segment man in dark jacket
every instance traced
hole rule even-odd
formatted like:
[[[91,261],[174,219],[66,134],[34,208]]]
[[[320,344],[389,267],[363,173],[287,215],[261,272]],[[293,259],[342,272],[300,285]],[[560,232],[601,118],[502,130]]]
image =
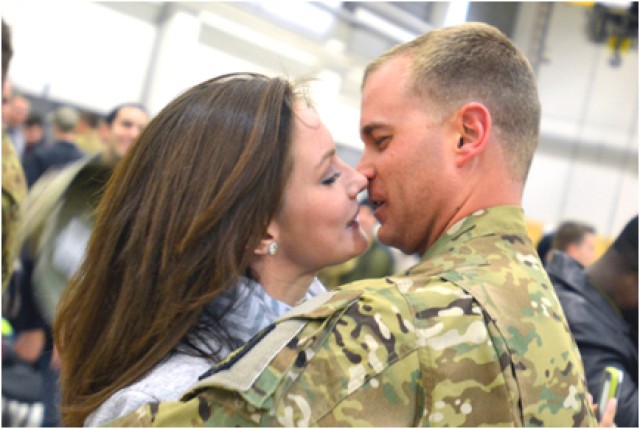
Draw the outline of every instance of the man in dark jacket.
[[[73,141],[74,137],[74,132],[79,116],[77,111],[68,107],[60,107],[53,114],[51,118],[55,140],[51,146],[43,146],[32,151],[26,154],[23,159],[23,165],[29,189],[39,179],[41,175],[51,168],[57,168],[82,158],[84,155],[77,147]]]
[[[638,216],[635,216],[626,226],[603,256],[585,270],[573,259],[563,252],[555,251],[552,259],[546,268],[553,283],[582,356],[589,389],[596,402],[602,385],[602,374],[605,367],[612,366],[624,371],[615,420],[616,426],[631,427],[638,427]]]

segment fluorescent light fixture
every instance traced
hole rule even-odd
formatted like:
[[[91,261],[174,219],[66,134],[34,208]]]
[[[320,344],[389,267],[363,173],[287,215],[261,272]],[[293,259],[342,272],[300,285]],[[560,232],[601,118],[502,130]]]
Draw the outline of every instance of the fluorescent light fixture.
[[[408,31],[398,26],[363,8],[357,7],[355,13],[355,18],[370,26],[372,28],[376,29],[400,42],[407,42],[415,38],[417,34]]]
[[[325,48],[331,52],[338,54],[344,53],[346,48],[346,46],[345,42],[336,38],[330,38],[325,44]]]
[[[327,11],[321,9],[312,4],[305,1],[275,1],[271,2],[257,2],[256,5],[266,13],[319,36],[325,35],[335,22],[335,17]]]
[[[468,0],[450,0],[449,5],[443,26],[446,27],[464,23],[466,20],[468,12],[469,2]]]
[[[296,47],[281,40],[269,36],[263,32],[257,31],[245,25],[226,19],[207,10],[200,11],[199,18],[201,22],[215,29],[229,34],[236,38],[241,39],[251,44],[256,45],[277,55],[282,56],[309,66],[315,66],[318,62],[317,57],[302,49]]]
[[[601,2],[602,5],[613,9],[624,10],[628,10],[631,6],[632,2],[628,1],[614,0],[609,1]]]

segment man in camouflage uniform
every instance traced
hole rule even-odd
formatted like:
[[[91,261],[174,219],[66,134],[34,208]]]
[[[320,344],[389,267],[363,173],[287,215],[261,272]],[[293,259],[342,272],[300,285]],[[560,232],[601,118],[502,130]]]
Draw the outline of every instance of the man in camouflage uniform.
[[[588,399],[582,364],[558,300],[526,231],[521,204],[522,190],[538,137],[540,109],[533,73],[526,59],[506,37],[491,26],[470,23],[428,33],[383,55],[366,69],[364,80],[360,131],[366,147],[358,169],[369,178],[369,198],[378,205],[379,239],[408,253],[423,253],[422,261],[403,275],[352,283],[297,307],[208,373],[184,395],[181,402],[152,403],[117,421],[114,425],[203,426],[586,426],[596,424]]]
[[[33,274],[28,276],[32,280],[38,305],[46,323],[52,324],[59,297],[80,264],[94,223],[94,212],[102,195],[103,190],[115,167],[149,121],[148,114],[143,106],[137,103],[124,103],[114,108],[106,117],[104,134],[105,144],[102,151],[44,175],[32,188],[24,205],[25,234],[26,251],[24,256],[27,266],[32,267]]]
[[[19,158],[9,138],[3,128],[2,133],[2,275],[2,289],[4,290],[8,283],[13,272],[13,266],[21,245],[21,241],[18,234],[22,201],[26,198],[27,190],[24,174]],[[4,20],[2,20],[2,97],[3,107],[10,97],[8,93],[9,87],[5,84],[9,63],[13,53],[10,38],[10,31]]]
[[[2,137],[2,286],[3,290],[7,285],[11,277],[13,270],[13,266],[20,248],[20,241],[16,234],[19,229],[21,202],[26,198],[27,188],[23,170],[18,156],[10,140],[3,130]]]

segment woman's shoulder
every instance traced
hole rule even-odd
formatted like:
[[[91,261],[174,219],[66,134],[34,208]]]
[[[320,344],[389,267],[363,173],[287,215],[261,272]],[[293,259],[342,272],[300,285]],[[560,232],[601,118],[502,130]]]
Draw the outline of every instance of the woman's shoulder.
[[[109,421],[125,415],[141,406],[150,402],[163,401],[177,401],[187,389],[198,381],[198,377],[208,370],[212,364],[206,358],[179,354],[175,354],[156,366],[140,380],[118,391],[97,408],[85,421],[85,426],[96,426],[105,424]]]

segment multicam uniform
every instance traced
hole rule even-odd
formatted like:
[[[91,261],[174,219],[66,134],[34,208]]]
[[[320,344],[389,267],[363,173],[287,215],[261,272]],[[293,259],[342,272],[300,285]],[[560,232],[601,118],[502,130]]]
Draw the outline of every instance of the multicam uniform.
[[[113,423],[114,425],[171,426],[446,426],[584,426],[597,424],[588,403],[582,362],[553,289],[527,235],[520,207],[503,206],[477,212],[454,225],[428,251],[421,262],[402,276],[356,282],[308,302],[290,312],[216,368],[184,395],[181,402],[152,403]]]
[[[27,194],[27,188],[23,170],[18,156],[8,136],[7,136],[3,130],[2,135],[2,286],[3,290],[7,285],[13,271],[13,265],[21,246],[21,240],[18,238],[20,225],[21,205]]]

